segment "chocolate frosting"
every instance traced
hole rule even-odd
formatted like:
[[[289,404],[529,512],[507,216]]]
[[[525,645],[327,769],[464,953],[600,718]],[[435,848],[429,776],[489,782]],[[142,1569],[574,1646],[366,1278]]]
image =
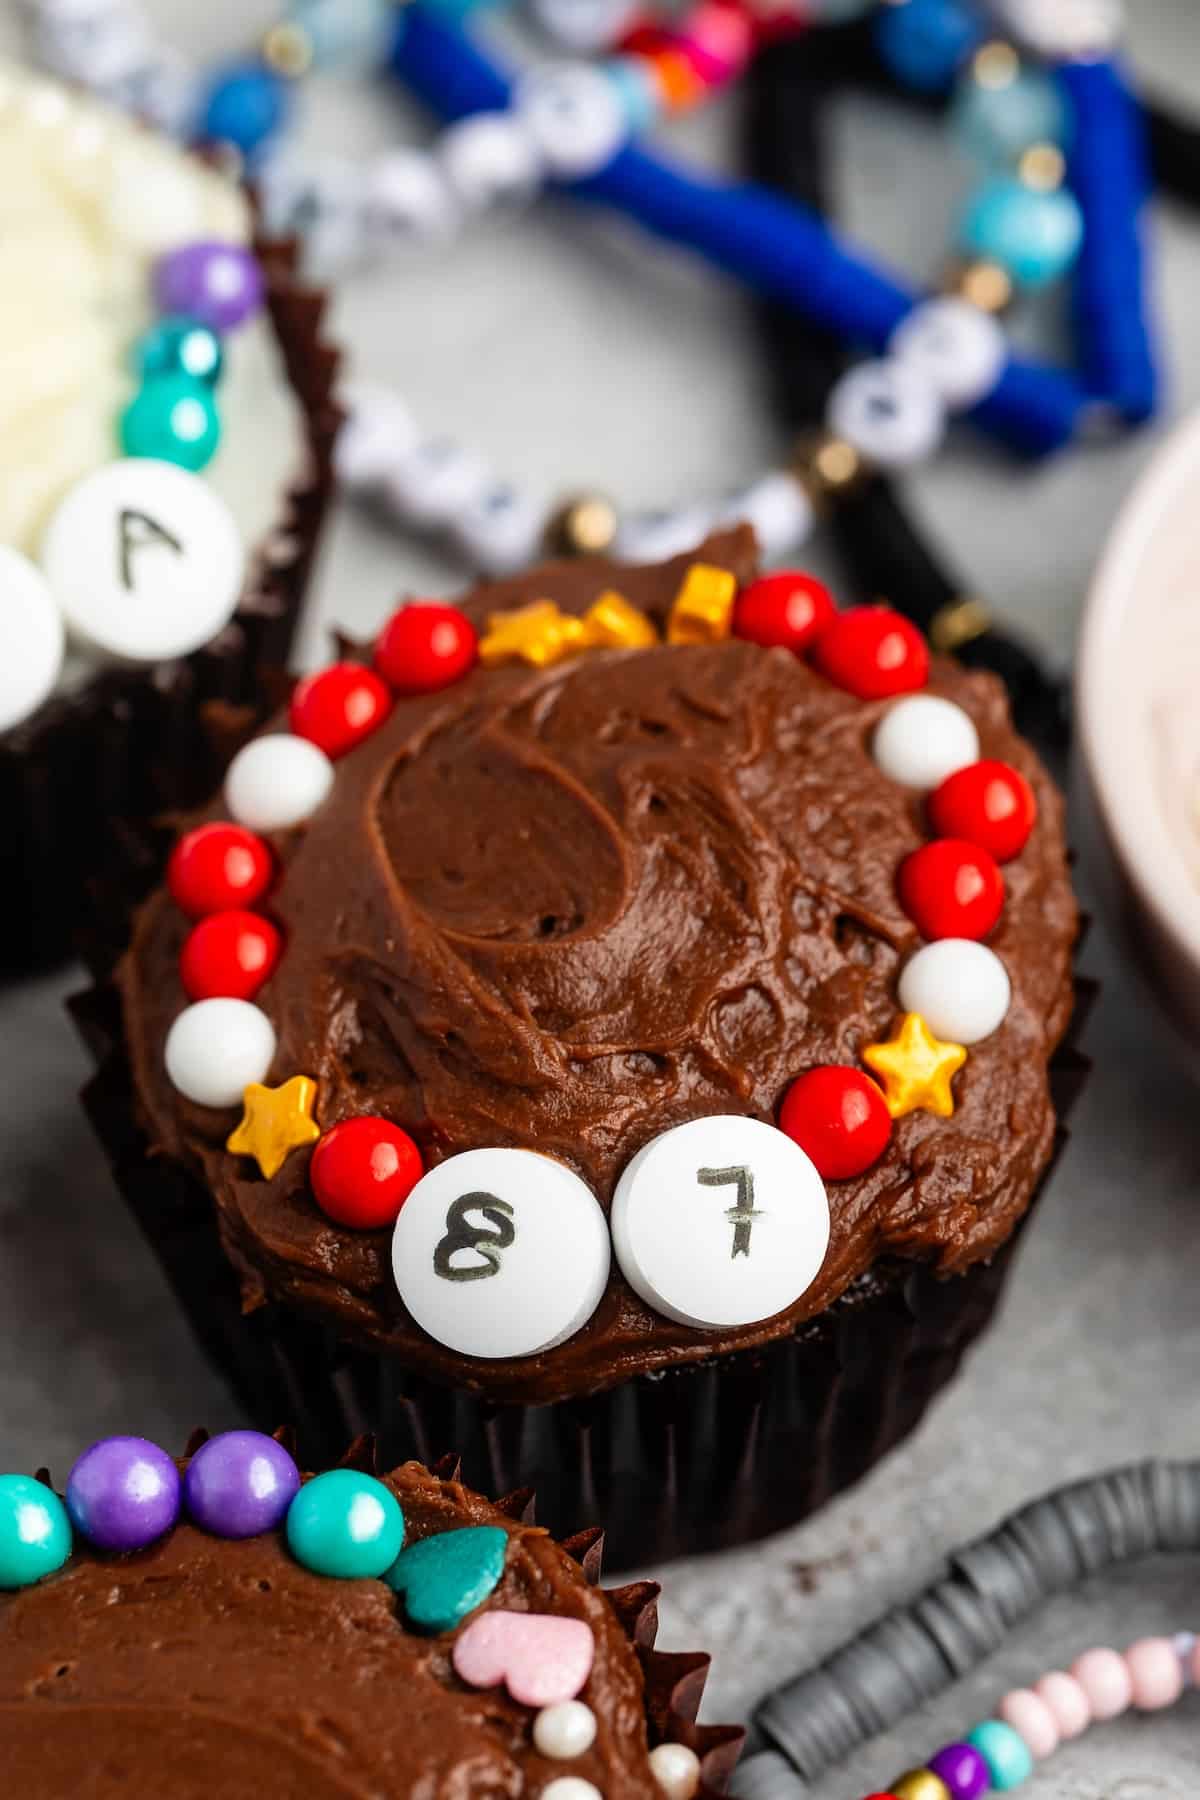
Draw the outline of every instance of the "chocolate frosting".
[[[338,765],[334,795],[306,826],[278,841],[283,874],[271,904],[288,940],[281,966],[258,998],[280,1034],[272,1081],[303,1072],[320,1082],[319,1122],[379,1111],[414,1133],[430,1162],[475,1146],[527,1146],[563,1159],[609,1204],[620,1170],[646,1141],[678,1122],[725,1111],[771,1120],[790,1079],[816,1063],[853,1063],[896,1024],[898,968],[920,944],[894,893],[900,860],[927,839],[919,796],[884,778],[869,753],[872,731],[885,707],[845,694],[788,652],[735,641],[587,654],[549,669],[482,669],[440,694],[399,702],[386,725]],[[828,1184],[833,1228],[824,1267],[810,1290],[783,1315],[743,1329],[700,1333],[651,1313],[615,1271],[597,1314],[575,1338],[544,1355],[505,1363],[470,1361],[432,1342],[407,1319],[390,1276],[388,1235],[338,1230],[314,1206],[303,1152],[267,1182],[222,1147],[236,1117],[195,1108],[172,1090],[162,1069],[165,1034],[184,1001],[176,966],[187,924],[163,893],[144,907],[118,976],[143,1125],[157,1153],[182,1158],[206,1179],[249,1306],[269,1298],[309,1310],[352,1339],[395,1352],[412,1367],[498,1399],[531,1402],[580,1395],[637,1374],[772,1340],[822,1311],[881,1256],[923,1260],[949,1275],[992,1253],[1014,1229],[1050,1156],[1055,1128],[1046,1065],[1070,1018],[1077,915],[1067,871],[1060,798],[1032,750],[1013,732],[1000,683],[935,658],[928,690],[962,705],[977,724],[983,755],[1012,762],[1034,785],[1040,817],[1026,850],[1005,868],[1007,903],[991,942],[1012,978],[1012,1006],[1000,1030],[971,1050],[949,1121],[920,1111],[898,1121],[887,1154],[861,1178]],[[597,558],[557,564],[476,591],[463,603],[473,619],[546,597],[576,615],[610,587],[662,624],[689,564],[699,559],[753,578],[754,538],[741,528],[661,567],[630,569]]]

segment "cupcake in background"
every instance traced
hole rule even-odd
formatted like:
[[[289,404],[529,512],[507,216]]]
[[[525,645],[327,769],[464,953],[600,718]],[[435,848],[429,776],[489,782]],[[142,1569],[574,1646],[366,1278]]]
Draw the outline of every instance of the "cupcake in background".
[[[1057,791],[1012,726],[1000,683],[937,657],[886,608],[837,613],[824,589],[800,573],[758,578],[753,536],[743,527],[656,568],[584,557],[475,590],[456,608],[405,605],[369,649],[298,684],[288,710],[237,755],[218,804],[182,824],[163,888],[132,917],[126,955],[78,1011],[102,1066],[86,1098],[119,1180],[202,1341],[260,1423],[287,1413],[318,1460],[352,1427],[378,1429],[387,1459],[455,1450],[478,1486],[535,1485],[556,1529],[585,1509],[604,1516],[612,1558],[625,1565],[740,1541],[796,1521],[859,1476],[915,1424],[991,1315],[1020,1225],[1048,1173],[1079,1062],[1067,1048],[1077,927]]]

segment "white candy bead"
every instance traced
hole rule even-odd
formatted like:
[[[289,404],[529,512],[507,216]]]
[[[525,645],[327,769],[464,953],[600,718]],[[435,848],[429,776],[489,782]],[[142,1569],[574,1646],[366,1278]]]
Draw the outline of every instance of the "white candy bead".
[[[906,363],[890,358],[860,364],[842,375],[829,398],[827,420],[830,430],[883,468],[911,466],[928,458],[940,444],[945,428],[944,408],[935,387],[922,373]]]
[[[557,178],[570,181],[592,174],[610,162],[626,140],[627,130],[622,106],[615,84],[597,69],[578,64],[562,64],[530,72],[517,85],[514,110],[534,142],[548,171]]]
[[[762,555],[769,559],[783,556],[805,542],[812,533],[814,522],[812,503],[800,483],[783,471],[770,473],[722,502],[715,523],[721,525],[747,522],[753,527]]]
[[[189,1100],[207,1107],[226,1107],[241,1103],[245,1086],[265,1080],[276,1051],[276,1033],[265,1013],[249,1002],[224,997],[203,1000],[186,1008],[173,1022],[165,1043],[165,1068],[172,1085]]]
[[[895,782],[929,791],[960,769],[980,759],[978,731],[969,715],[955,703],[932,695],[916,695],[897,701],[884,715],[876,729],[872,744],[873,757],[882,772]]]
[[[633,18],[636,10],[629,0],[533,0],[530,9],[542,30],[575,55],[587,56],[615,45]]]
[[[1011,1002],[1011,986],[1006,969],[996,953],[981,943],[963,939],[944,939],[924,946],[903,966],[898,987],[900,1003],[906,1012],[920,1013],[936,1038],[968,1047],[988,1037],[1002,1024]]]
[[[597,1721],[591,1708],[579,1700],[569,1700],[543,1708],[535,1717],[532,1734],[534,1746],[541,1755],[556,1760],[568,1760],[584,1754],[596,1739]]]
[[[243,543],[231,509],[207,482],[172,463],[131,457],[105,465],[86,476],[68,492],[51,517],[41,544],[41,564],[73,638],[100,654],[135,662],[153,662],[186,655],[212,639],[232,617],[241,595],[245,565]]]
[[[617,559],[633,563],[654,563],[696,548],[707,535],[714,521],[713,508],[699,503],[690,506],[633,514],[620,519],[613,543],[613,554]]]
[[[829,1236],[829,1212],[825,1186],[809,1158],[789,1137],[767,1124],[738,1115],[699,1119],[668,1130],[647,1144],[625,1169],[615,1193],[610,1222],[614,1248],[626,1280],[652,1309],[683,1324],[703,1329],[746,1325],[770,1318],[792,1305],[808,1288],[821,1268]]]
[[[297,736],[279,732],[252,739],[236,755],[228,768],[224,790],[225,802],[234,820],[253,831],[264,832],[286,829],[307,819],[327,798],[335,778],[332,762],[316,744]]]
[[[1004,333],[995,318],[959,297],[945,296],[926,301],[914,308],[894,331],[889,344],[890,357],[912,366],[932,384],[948,409],[967,409],[992,391],[1006,363],[1007,349]]]
[[[369,491],[379,486],[391,469],[398,465],[417,443],[419,434],[414,418],[403,401],[390,390],[377,386],[355,385],[340,396],[348,415],[338,432],[334,450],[334,467],[338,482],[355,492]]]
[[[593,1783],[581,1777],[571,1776],[555,1777],[540,1792],[539,1800],[605,1800],[603,1796]]]
[[[1115,47],[1124,30],[1125,14],[1122,0],[992,0],[992,10],[1003,29],[1037,54],[1049,60],[1085,59],[1104,55]]]
[[[475,452],[447,437],[422,438],[385,476],[382,486],[384,496],[403,521],[423,530],[451,525],[457,516],[480,498],[493,481],[487,465]]]
[[[411,1191],[397,1219],[392,1246],[393,1273],[400,1297],[418,1325],[437,1341],[462,1354],[490,1359],[529,1356],[547,1350],[573,1336],[590,1318],[605,1291],[610,1265],[610,1239],[604,1214],[592,1192],[576,1174],[554,1160],[524,1149],[475,1149],[450,1158],[427,1173]]]
[[[511,112],[480,113],[448,127],[438,141],[437,154],[455,197],[470,211],[481,211],[498,204],[515,204],[528,199],[536,192],[541,180],[541,163],[533,139]]]
[[[689,1747],[679,1743],[665,1743],[657,1746],[650,1752],[649,1761],[652,1774],[667,1800],[692,1800],[699,1788],[701,1775],[700,1757]]]
[[[369,235],[383,248],[393,249],[447,242],[458,231],[462,215],[446,177],[436,160],[423,151],[402,147],[385,152],[373,160],[367,172],[365,195],[366,224]]]
[[[61,615],[45,578],[39,569],[15,548],[0,544],[0,731],[7,731],[31,715],[52,692],[62,664],[64,648],[64,630]]]
[[[451,527],[451,535],[456,545],[476,568],[490,575],[503,575],[519,571],[534,560],[541,546],[545,523],[544,509],[535,503],[532,498],[508,484],[497,483],[485,489],[454,518]]]

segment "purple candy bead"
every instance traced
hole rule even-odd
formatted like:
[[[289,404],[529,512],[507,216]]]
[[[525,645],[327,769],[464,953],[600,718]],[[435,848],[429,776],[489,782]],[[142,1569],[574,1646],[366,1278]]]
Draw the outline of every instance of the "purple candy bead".
[[[117,1436],[98,1441],[77,1460],[68,1478],[65,1500],[72,1523],[82,1536],[101,1549],[123,1551],[142,1548],[154,1542],[173,1527],[179,1515],[181,1483],[174,1461],[158,1446],[140,1437]]]
[[[156,301],[162,313],[188,313],[218,332],[227,332],[239,326],[260,308],[263,298],[263,281],[259,264],[251,252],[235,244],[216,240],[191,243],[163,256],[155,268],[154,281]]]
[[[959,1742],[946,1747],[930,1761],[927,1768],[944,1782],[953,1800],[976,1800],[988,1791],[990,1784],[990,1771],[982,1754],[970,1744]]]
[[[252,1430],[233,1430],[210,1439],[193,1455],[184,1477],[184,1498],[188,1513],[198,1525],[220,1538],[241,1539],[271,1531],[282,1521],[300,1485],[300,1472],[292,1456],[275,1440]]]

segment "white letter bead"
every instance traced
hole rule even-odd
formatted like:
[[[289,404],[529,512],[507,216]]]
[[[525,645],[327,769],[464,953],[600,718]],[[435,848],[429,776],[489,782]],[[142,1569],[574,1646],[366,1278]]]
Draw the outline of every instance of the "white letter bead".
[[[338,482],[353,491],[367,491],[379,485],[390,471],[411,451],[418,438],[417,427],[406,405],[388,389],[370,386],[353,386],[340,397],[348,413],[335,442],[334,463]]]
[[[3,621],[3,653],[0,657],[0,731],[6,731],[31,715],[52,692],[63,661],[64,633],[61,615],[43,574],[28,558],[14,548],[0,544],[0,615]]]
[[[619,560],[635,563],[654,563],[697,548],[707,535],[713,522],[713,509],[700,503],[675,509],[665,509],[634,514],[622,519],[619,523],[612,547],[614,556]]]
[[[497,203],[515,203],[532,197],[540,182],[541,164],[532,138],[511,113],[482,113],[455,123],[443,132],[438,144],[438,155],[454,193],[467,209],[482,211]]]
[[[773,1317],[801,1297],[821,1269],[830,1233],[826,1190],[812,1162],[789,1137],[767,1124],[738,1115],[699,1119],[668,1130],[647,1144],[625,1169],[614,1195],[611,1224],[614,1247],[625,1278],[651,1309],[684,1324],[703,1329],[746,1325]]]
[[[929,458],[941,442],[945,423],[944,409],[936,389],[928,377],[905,362],[892,358],[859,364],[841,376],[829,398],[828,423],[831,430],[883,468],[910,466]]]
[[[923,374],[940,395],[946,407],[968,409],[992,390],[1006,362],[1007,348],[1004,333],[995,318],[961,298],[946,296],[927,301],[914,308],[895,330],[889,344],[890,355]]]
[[[552,1159],[524,1149],[496,1148],[467,1151],[438,1164],[413,1187],[397,1218],[392,1245],[393,1271],[400,1298],[419,1326],[435,1340],[466,1355],[494,1359],[530,1356],[549,1349],[574,1335],[590,1318],[605,1291],[610,1265],[610,1240],[604,1214],[593,1193],[575,1173]]]
[[[975,941],[949,938],[926,945],[913,955],[901,972],[898,991],[903,1010],[920,1014],[936,1037],[965,1047],[989,1037],[1003,1022],[1011,1001],[1011,987],[1006,968],[994,951]]]
[[[165,1068],[172,1085],[189,1100],[207,1107],[227,1107],[241,1103],[246,1085],[264,1081],[276,1052],[276,1035],[270,1020],[256,1005],[238,999],[215,998],[197,1002],[180,1013],[169,1030],[165,1046]]]
[[[458,229],[461,213],[443,171],[430,154],[416,149],[403,147],[385,152],[374,160],[368,172],[366,195],[367,228],[384,247],[400,247],[448,241]]]
[[[701,1777],[701,1767],[699,1757],[692,1749],[680,1743],[662,1743],[650,1752],[649,1760],[652,1773],[666,1800],[692,1800],[698,1791]]]
[[[579,1700],[569,1700],[543,1708],[536,1716],[533,1727],[533,1745],[542,1756],[557,1760],[568,1760],[584,1754],[596,1739],[597,1723],[591,1708]]]
[[[517,572],[535,560],[543,537],[545,518],[544,510],[525,494],[508,484],[498,483],[488,487],[452,521],[451,534],[455,542],[477,568],[490,575],[503,575]]]
[[[324,801],[333,785],[334,773],[332,762],[314,742],[281,732],[252,739],[236,754],[227,771],[224,792],[226,804],[234,820],[255,832],[265,832],[286,829],[307,819]]]
[[[765,558],[784,556],[807,540],[813,530],[814,516],[811,501],[799,482],[782,470],[763,477],[749,487],[730,496],[722,502],[716,523],[722,524],[750,523],[761,551]]]
[[[514,111],[527,130],[551,175],[569,181],[590,175],[610,162],[624,143],[627,133],[623,111],[615,84],[597,69],[575,64],[563,64],[532,71],[519,82]]]
[[[957,771],[979,759],[980,747],[977,730],[970,716],[955,703],[933,695],[917,695],[896,702],[881,719],[873,736],[872,753],[881,771],[892,780],[914,788],[931,790]]]
[[[66,494],[49,521],[41,545],[41,564],[72,636],[89,649],[129,662],[153,662],[186,655],[214,637],[233,615],[241,593],[245,561],[241,538],[230,508],[204,480],[174,464],[132,457],[107,464],[82,479]]]
[[[479,498],[490,484],[492,476],[485,462],[474,452],[447,437],[421,439],[384,477],[383,493],[402,520],[423,530],[451,525],[457,515]]]

